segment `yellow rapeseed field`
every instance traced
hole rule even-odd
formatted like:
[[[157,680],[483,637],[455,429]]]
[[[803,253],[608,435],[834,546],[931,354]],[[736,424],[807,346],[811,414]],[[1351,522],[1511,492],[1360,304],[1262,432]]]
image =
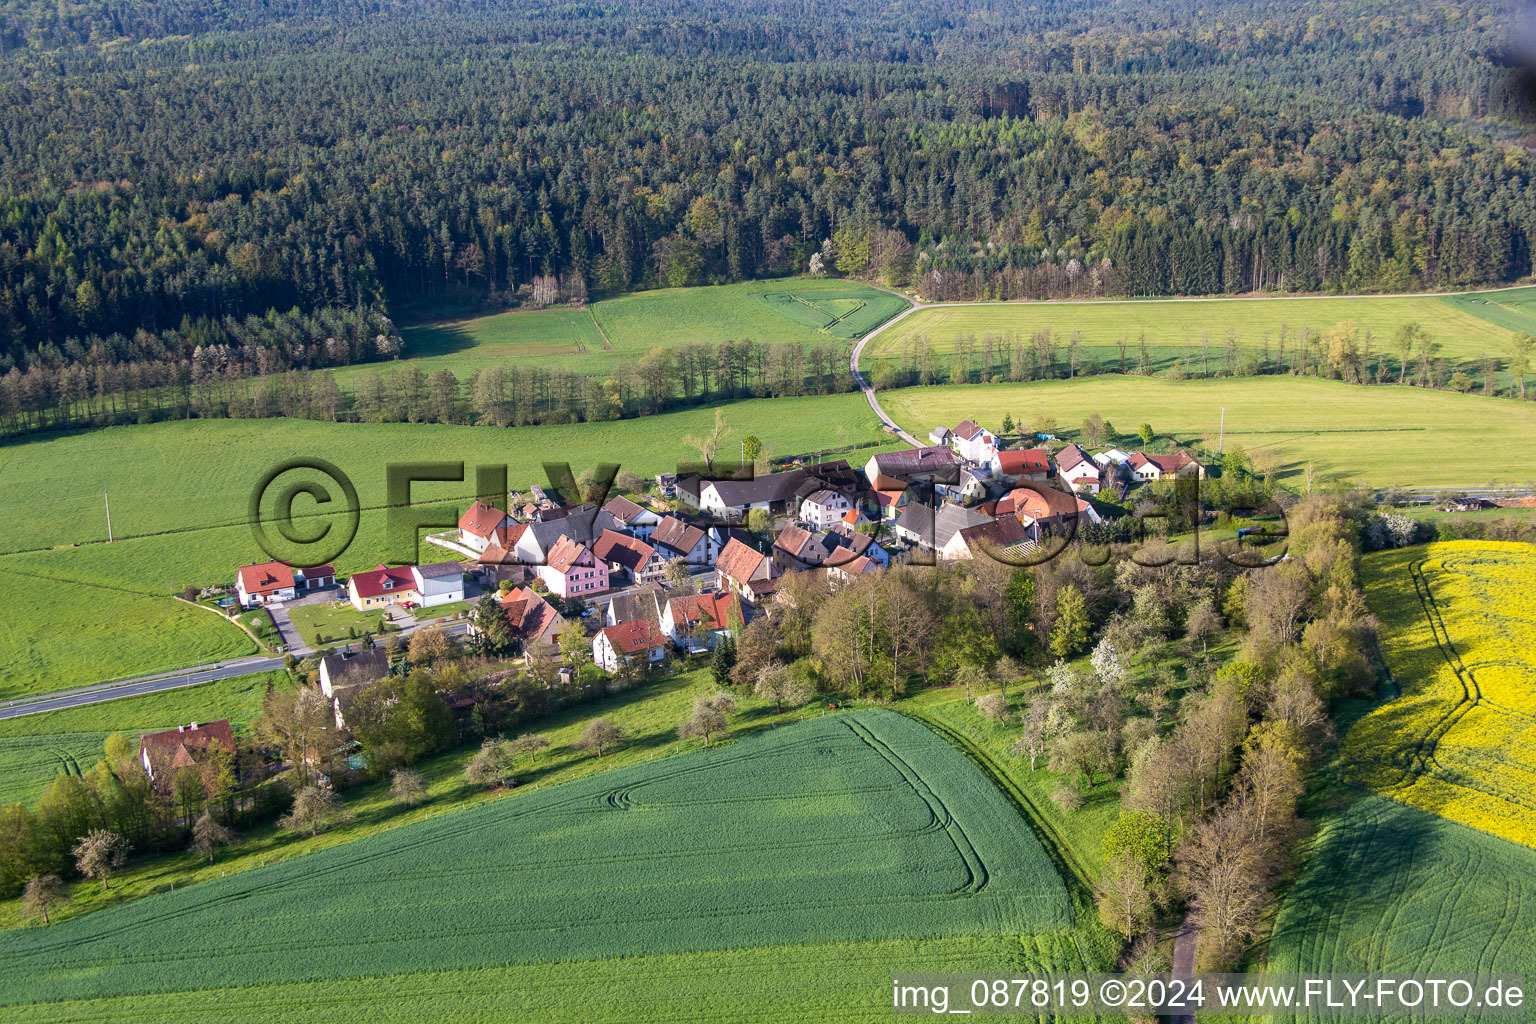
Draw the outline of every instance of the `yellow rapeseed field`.
[[[1344,743],[1346,760],[1356,778],[1376,791],[1462,824],[1536,848],[1536,547],[1521,543],[1458,541],[1370,555],[1364,562],[1368,601],[1381,622],[1381,647],[1400,694],[1373,710],[1351,728]]]

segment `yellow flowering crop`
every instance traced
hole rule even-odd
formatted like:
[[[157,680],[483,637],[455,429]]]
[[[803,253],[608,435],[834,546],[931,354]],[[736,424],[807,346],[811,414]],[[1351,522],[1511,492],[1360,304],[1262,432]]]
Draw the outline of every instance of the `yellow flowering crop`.
[[[1381,649],[1401,694],[1371,711],[1350,729],[1343,748],[1352,776],[1374,790],[1468,826],[1536,848],[1536,547],[1520,543],[1460,541],[1374,554],[1364,561],[1368,602],[1380,621]]]

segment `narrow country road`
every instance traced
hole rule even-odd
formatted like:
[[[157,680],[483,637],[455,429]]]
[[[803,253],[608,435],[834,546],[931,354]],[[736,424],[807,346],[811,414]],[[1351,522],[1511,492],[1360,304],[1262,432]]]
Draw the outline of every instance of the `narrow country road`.
[[[1189,977],[1195,975],[1199,933],[1200,929],[1193,923],[1192,916],[1186,915],[1175,935],[1171,974],[1175,977]],[[1171,1024],[1194,1024],[1195,1018],[1193,1014],[1173,1014],[1168,1019]]]
[[[859,340],[850,353],[849,364],[852,376],[865,397],[870,407],[884,424],[892,429],[902,439],[915,447],[923,447],[922,443],[901,428],[880,406],[874,388],[860,371],[859,362],[864,346],[884,331],[921,309],[929,308],[927,304],[920,304],[903,294],[902,299],[912,303],[906,310],[882,324]]]
[[[284,658],[255,656],[215,664],[196,666],[170,673],[145,676],[32,698],[22,698],[0,707],[0,720],[171,690],[244,675],[282,669]],[[461,636],[468,631],[468,623],[456,623],[442,627],[449,636]],[[392,635],[407,635],[418,627],[412,626]]]

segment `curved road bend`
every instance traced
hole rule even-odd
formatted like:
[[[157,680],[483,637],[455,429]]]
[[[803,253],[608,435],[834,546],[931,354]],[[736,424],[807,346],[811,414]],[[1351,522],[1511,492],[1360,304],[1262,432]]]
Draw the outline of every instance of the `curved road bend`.
[[[252,657],[214,665],[195,666],[177,673],[139,678],[90,688],[47,695],[0,707],[0,720],[41,713],[198,685],[203,683],[283,668],[283,657]],[[451,636],[463,635],[469,627],[465,622],[444,626],[444,631]],[[407,635],[411,629],[401,631]]]

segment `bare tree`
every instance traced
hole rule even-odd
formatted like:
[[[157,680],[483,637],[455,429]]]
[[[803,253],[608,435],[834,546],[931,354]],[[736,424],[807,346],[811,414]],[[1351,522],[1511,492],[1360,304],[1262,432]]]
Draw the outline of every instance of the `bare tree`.
[[[408,808],[414,807],[426,801],[428,795],[426,783],[420,773],[406,768],[399,768],[394,770],[391,777],[390,796],[396,803]]]
[[[126,842],[120,834],[104,829],[94,829],[78,840],[73,849],[77,870],[88,877],[101,881],[105,889],[110,890],[110,875],[125,862],[126,854]]]
[[[1190,612],[1186,621],[1186,636],[1193,642],[1200,641],[1203,653],[1207,653],[1209,639],[1219,633],[1222,627],[1222,621],[1213,601],[1206,599],[1197,604]]]
[[[537,755],[550,747],[550,742],[547,737],[541,734],[523,733],[511,742],[511,749],[515,755],[528,755],[531,765],[536,762]]]
[[[472,785],[484,788],[492,788],[502,785],[512,777],[515,756],[511,742],[499,737],[483,741],[480,749],[465,767],[465,779]]]
[[[278,820],[279,827],[295,834],[309,833],[311,837],[317,836],[320,831],[346,824],[353,820],[354,814],[343,806],[340,800],[331,789],[308,785],[295,794],[294,804],[288,813]]]
[[[49,908],[55,904],[67,900],[67,893],[60,876],[53,874],[32,877],[26,882],[22,894],[22,906],[24,915],[28,917],[40,916],[46,926],[50,923]]]
[[[1035,771],[1038,758],[1046,753],[1051,731],[1050,701],[1046,698],[1038,697],[1028,704],[1023,715],[1023,726],[1022,733],[1011,749],[1016,756],[1028,756],[1030,760],[1030,770]]]
[[[605,718],[598,718],[589,723],[578,740],[572,745],[577,749],[586,750],[591,748],[599,759],[605,750],[619,743],[622,738],[622,732]]]
[[[1144,930],[1151,920],[1156,906],[1156,900],[1145,865],[1133,854],[1123,850],[1110,860],[1098,883],[1098,907],[1101,921],[1109,928],[1123,935],[1127,941]]]
[[[989,693],[978,697],[975,703],[978,713],[990,721],[1001,724],[1007,720],[1007,701],[1001,694]]]
[[[210,814],[205,812],[195,821],[192,832],[193,838],[189,850],[202,856],[206,856],[209,863],[213,863],[216,850],[221,846],[227,845],[234,840],[235,834],[232,830],[220,823]]]
[[[1224,807],[1208,821],[1196,826],[1178,856],[1181,883],[1192,904],[1193,919],[1202,928],[1201,959],[1208,969],[1225,967],[1233,961],[1242,944],[1252,937],[1263,909],[1265,894],[1260,878],[1255,847],[1248,837],[1246,823],[1234,808]]]
[[[678,726],[678,734],[680,738],[688,738],[692,736],[703,736],[706,746],[710,745],[712,735],[726,730],[728,726],[728,715],[735,712],[737,707],[735,699],[729,693],[719,693],[697,699],[694,704],[692,714]]]
[[[712,468],[714,460],[723,441],[730,436],[732,430],[725,419],[723,409],[716,407],[712,429],[709,433],[702,435],[686,435],[681,439],[684,446],[698,451],[706,466]]]
[[[786,704],[792,707],[800,706],[809,700],[813,691],[809,685],[783,666],[771,664],[762,669],[754,689],[755,694],[762,699],[774,701],[777,713],[782,713]]]

